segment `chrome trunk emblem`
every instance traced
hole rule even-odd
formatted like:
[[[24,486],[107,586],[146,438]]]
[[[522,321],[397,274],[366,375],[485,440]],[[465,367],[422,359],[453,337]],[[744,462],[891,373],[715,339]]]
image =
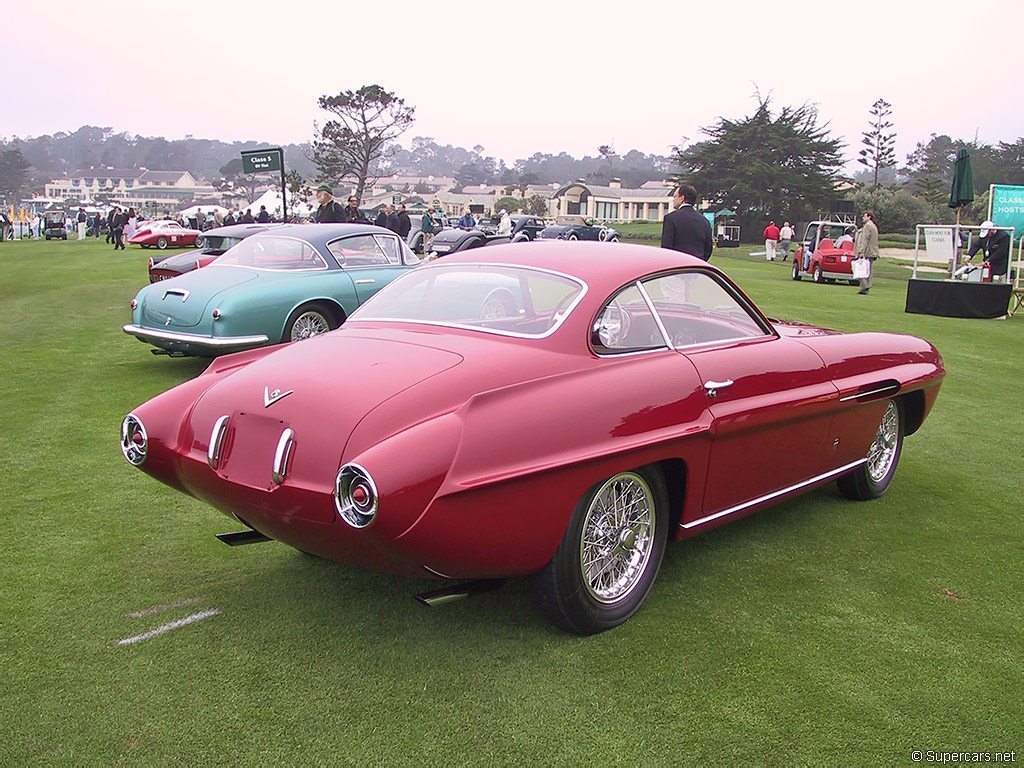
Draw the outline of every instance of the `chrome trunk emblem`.
[[[264,396],[264,402],[265,408],[268,408],[276,402],[293,393],[294,390],[290,390],[282,392],[281,388],[276,388],[272,393],[269,389],[269,387],[265,387]]]

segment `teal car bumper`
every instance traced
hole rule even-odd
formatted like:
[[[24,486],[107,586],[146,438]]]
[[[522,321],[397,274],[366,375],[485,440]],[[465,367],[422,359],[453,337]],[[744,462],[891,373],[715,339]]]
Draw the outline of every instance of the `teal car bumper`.
[[[201,356],[212,356],[244,350],[265,345],[269,342],[269,336],[262,334],[224,337],[149,328],[134,324],[123,325],[124,332],[135,337],[141,341],[169,351]]]

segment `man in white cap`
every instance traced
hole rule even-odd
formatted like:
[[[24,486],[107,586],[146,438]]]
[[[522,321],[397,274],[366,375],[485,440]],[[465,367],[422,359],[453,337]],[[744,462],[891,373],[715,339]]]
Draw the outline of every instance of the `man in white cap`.
[[[979,250],[983,250],[984,260],[990,264],[992,279],[997,282],[1006,278],[1010,247],[1010,235],[1004,230],[995,229],[994,221],[986,220],[980,226],[979,239],[972,243],[964,262],[969,262]]]

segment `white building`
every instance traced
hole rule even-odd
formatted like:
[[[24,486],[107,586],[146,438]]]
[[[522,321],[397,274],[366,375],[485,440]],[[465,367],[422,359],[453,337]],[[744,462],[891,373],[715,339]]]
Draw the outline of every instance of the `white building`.
[[[672,188],[662,186],[635,189],[623,188],[619,179],[612,179],[608,187],[590,184],[582,180],[563,186],[551,195],[557,204],[556,215],[577,214],[602,221],[661,221],[672,209]]]
[[[94,200],[99,193],[123,205],[138,208],[176,210],[196,198],[211,195],[216,191],[212,186],[201,184],[189,171],[156,171],[143,168],[131,169],[92,168],[76,171],[65,178],[55,179],[45,185],[45,196],[84,201]]]

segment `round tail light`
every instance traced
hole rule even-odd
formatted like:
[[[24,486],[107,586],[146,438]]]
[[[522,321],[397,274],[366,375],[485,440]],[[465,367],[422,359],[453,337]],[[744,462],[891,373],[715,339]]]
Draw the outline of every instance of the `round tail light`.
[[[130,302],[130,307],[133,311],[137,308],[138,304],[137,300],[133,298]]]
[[[375,518],[378,510],[378,495],[374,481],[365,469],[355,464],[347,464],[339,470],[336,480],[334,496],[335,506],[341,518],[352,527],[363,528],[371,524]]]
[[[130,414],[122,421],[120,440],[122,453],[128,462],[135,466],[139,466],[144,463],[148,450],[148,437],[143,424],[136,416]]]

